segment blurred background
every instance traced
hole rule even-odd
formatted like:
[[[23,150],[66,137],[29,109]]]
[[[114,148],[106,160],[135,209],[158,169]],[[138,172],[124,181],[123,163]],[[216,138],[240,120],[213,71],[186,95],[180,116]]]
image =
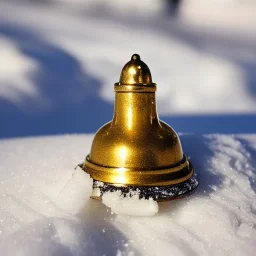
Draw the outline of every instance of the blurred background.
[[[252,0],[142,0],[117,1],[95,0],[0,0],[0,138],[75,133],[93,133],[103,124],[112,119],[114,99],[113,85],[118,81],[121,70],[133,53],[138,53],[151,70],[153,81],[158,84],[157,99],[160,118],[170,124],[177,132],[188,133],[256,133],[256,1]]]

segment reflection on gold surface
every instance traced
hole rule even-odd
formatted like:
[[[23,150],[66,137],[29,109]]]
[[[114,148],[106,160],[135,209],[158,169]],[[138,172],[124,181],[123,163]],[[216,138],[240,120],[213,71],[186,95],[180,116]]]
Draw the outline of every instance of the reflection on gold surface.
[[[121,160],[123,163],[124,166],[125,164],[125,163],[127,155],[127,148],[124,146],[122,146],[119,150],[119,154],[118,155],[120,156]]]
[[[127,170],[124,168],[119,168],[118,170],[119,174],[117,178],[117,182],[115,183],[126,184],[125,171]]]

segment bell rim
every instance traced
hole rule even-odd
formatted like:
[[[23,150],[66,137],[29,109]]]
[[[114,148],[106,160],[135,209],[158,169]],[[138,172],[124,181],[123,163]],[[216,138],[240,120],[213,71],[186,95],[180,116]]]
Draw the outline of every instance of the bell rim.
[[[183,153],[183,159],[179,162],[177,164],[168,166],[151,169],[134,168],[114,167],[109,167],[95,164],[90,161],[89,155],[88,154],[83,164],[82,169],[89,174],[95,180],[101,181],[106,183],[118,185],[145,186],[162,186],[178,184],[184,182],[189,179],[195,174],[194,167],[189,159]],[[124,179],[120,174],[128,174]]]

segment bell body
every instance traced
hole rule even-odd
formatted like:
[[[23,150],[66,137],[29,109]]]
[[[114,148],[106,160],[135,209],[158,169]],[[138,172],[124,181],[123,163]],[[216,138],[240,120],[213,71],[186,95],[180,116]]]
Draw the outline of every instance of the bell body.
[[[115,106],[113,120],[102,127],[97,131],[92,144],[91,151],[84,161],[83,169],[90,174],[94,180],[99,181],[116,186],[133,186],[137,187],[168,186],[183,183],[190,179],[194,174],[194,168],[183,153],[179,138],[175,131],[165,123],[159,120],[156,108],[156,101],[155,97],[156,85],[152,81],[150,72],[146,64],[140,60],[139,56],[135,54],[130,61],[124,67],[121,74],[119,83],[115,83]]]

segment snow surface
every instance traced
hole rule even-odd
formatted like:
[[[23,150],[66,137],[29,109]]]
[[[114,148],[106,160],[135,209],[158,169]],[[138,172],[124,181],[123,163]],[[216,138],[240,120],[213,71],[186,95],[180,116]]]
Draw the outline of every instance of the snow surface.
[[[102,199],[103,204],[104,204],[110,208],[113,213],[118,214],[136,216],[152,216],[158,213],[158,205],[156,201],[155,201],[151,198],[147,199],[143,198],[139,199],[139,194],[135,192],[128,197],[124,197],[119,190],[114,192],[107,192],[103,194]]]
[[[162,119],[173,126],[179,132],[214,133],[256,133],[256,31],[255,0],[240,0],[183,1],[176,15],[172,15],[165,1],[117,1],[65,0],[15,1],[9,0],[0,2],[0,138],[14,138],[0,141],[0,255],[17,256],[52,255],[56,256],[81,255],[255,255],[256,247],[256,135],[202,135],[182,134],[181,139],[184,150],[194,163],[200,183],[196,193],[182,200],[159,203],[158,213],[151,217],[116,215],[100,202],[90,199],[92,181],[80,168],[75,169],[89,151],[93,135],[60,136],[14,139],[19,136],[50,135],[69,133],[93,133],[113,116],[113,84],[118,81],[121,69],[133,53],[139,53],[151,70],[154,82],[158,84],[157,99],[159,112]]]
[[[84,158],[89,151],[93,135],[79,135],[0,140],[0,174],[1,178],[0,195],[0,255],[60,255],[171,255],[255,255],[256,245],[256,140],[256,135],[194,135],[184,134],[180,136],[184,151],[191,159],[196,169],[200,184],[195,193],[189,197],[175,201],[159,203],[159,213],[152,217],[127,216],[112,214],[101,202],[89,198],[91,193],[92,181],[80,168],[74,169]]]

